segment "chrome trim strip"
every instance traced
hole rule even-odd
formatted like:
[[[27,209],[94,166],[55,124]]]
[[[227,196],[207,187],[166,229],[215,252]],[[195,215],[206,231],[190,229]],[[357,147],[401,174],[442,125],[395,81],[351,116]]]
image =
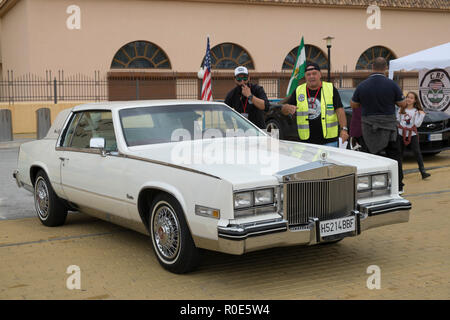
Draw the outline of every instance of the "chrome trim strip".
[[[233,193],[237,193],[244,192],[252,191],[265,189],[276,188],[280,187],[280,185],[276,184],[278,185],[270,185],[261,187],[253,188],[249,188],[243,189],[233,190]]]
[[[15,180],[18,187],[21,188],[23,185],[20,181],[18,177],[18,175],[19,171],[17,169],[13,171],[13,177]]]
[[[344,166],[338,165],[324,161],[316,161],[307,164],[281,171],[275,173],[275,175],[281,183],[304,181],[321,180],[330,179],[357,173],[356,167],[350,166]]]
[[[370,216],[373,216],[381,214],[385,214],[391,212],[396,211],[411,210],[412,206],[409,200],[403,199],[392,199],[392,200],[376,202],[372,203],[364,204],[358,204],[358,210],[361,212]]]
[[[106,155],[141,161],[170,167],[182,170],[200,174],[208,176],[216,179],[221,180],[221,178],[201,171],[189,168],[160,161],[124,154],[120,152],[110,152],[106,154]],[[55,147],[56,151],[64,151],[75,152],[95,154],[101,155],[101,150],[97,149],[93,149],[85,148],[82,149],[69,147]]]
[[[238,225],[230,225],[226,227],[218,227],[218,238],[225,238],[233,240],[244,240],[249,237],[262,235],[271,233],[282,232],[287,231],[287,221],[279,219],[274,221],[266,222],[268,221],[258,223]]]
[[[232,240],[244,240],[248,238],[249,237],[263,235],[272,233],[288,231],[286,227],[280,227],[278,228],[271,229],[269,230],[265,230],[250,232],[244,235],[234,235],[219,233],[218,235],[220,238],[224,238]]]
[[[27,185],[29,184],[22,183],[22,187],[26,190],[34,194],[34,190],[33,186]]]
[[[56,147],[55,150],[58,151],[77,152],[81,153],[96,154],[101,155],[101,150],[96,148],[82,148],[64,147]]]
[[[96,196],[113,200],[117,201],[122,202],[133,205],[136,205],[136,203],[113,197],[108,196],[94,192],[79,188],[71,186],[65,184],[61,184],[62,187],[70,188],[74,190],[82,192],[89,193]]]
[[[122,157],[134,160],[142,161],[159,165],[171,167],[173,168],[191,172],[211,177],[216,179],[221,180],[221,178],[201,171],[181,166],[172,164],[169,163],[156,160],[153,160],[135,156],[127,155],[119,152],[119,157]]]

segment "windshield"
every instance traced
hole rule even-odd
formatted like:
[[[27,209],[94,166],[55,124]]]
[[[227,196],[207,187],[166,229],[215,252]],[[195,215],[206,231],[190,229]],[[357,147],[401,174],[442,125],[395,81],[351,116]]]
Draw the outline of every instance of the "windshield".
[[[339,90],[339,94],[341,98],[342,103],[345,109],[350,107],[350,101],[353,95],[354,91],[354,89],[346,89],[344,90]]]
[[[190,140],[206,138],[213,138],[231,136],[255,136],[264,135],[251,123],[235,112],[230,107],[219,105],[201,105],[189,105],[142,107],[119,110],[119,114],[122,128],[125,139],[128,146],[132,146]]]

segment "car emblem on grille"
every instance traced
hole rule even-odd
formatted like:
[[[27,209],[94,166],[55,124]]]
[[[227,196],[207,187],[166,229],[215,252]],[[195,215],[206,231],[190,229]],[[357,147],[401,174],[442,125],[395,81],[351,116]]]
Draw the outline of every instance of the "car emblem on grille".
[[[426,127],[430,129],[433,129],[437,126],[434,124],[428,124]]]

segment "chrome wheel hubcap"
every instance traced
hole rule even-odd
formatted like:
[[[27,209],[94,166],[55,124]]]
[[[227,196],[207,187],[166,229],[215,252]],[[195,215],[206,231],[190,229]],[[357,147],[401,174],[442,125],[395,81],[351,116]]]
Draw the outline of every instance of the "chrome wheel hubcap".
[[[48,215],[49,207],[49,194],[47,186],[44,180],[43,179],[39,179],[36,184],[35,191],[35,204],[36,210],[38,214],[41,218],[46,219]]]
[[[166,259],[174,259],[178,253],[180,245],[180,232],[179,223],[176,215],[174,211],[169,206],[163,205],[157,209],[154,220],[153,225],[153,233],[156,245],[158,250],[162,256]]]
[[[267,124],[267,125],[266,129],[269,134],[272,134],[272,130],[279,130],[278,126],[275,124],[271,122],[272,123]]]

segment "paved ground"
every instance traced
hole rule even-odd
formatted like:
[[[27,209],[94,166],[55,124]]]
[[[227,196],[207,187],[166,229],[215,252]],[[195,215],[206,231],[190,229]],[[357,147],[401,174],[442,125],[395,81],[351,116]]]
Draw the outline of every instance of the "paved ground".
[[[64,227],[46,228],[35,218],[0,220],[0,299],[236,299],[450,299],[450,221],[448,208],[450,204],[450,150],[437,156],[425,158],[425,164],[432,176],[426,181],[422,181],[415,162],[411,159],[405,160],[405,197],[414,203],[410,222],[370,230],[355,238],[348,238],[337,244],[324,246],[278,248],[253,253],[243,256],[234,256],[204,251],[201,266],[197,271],[186,275],[174,275],[163,270],[155,258],[148,238],[142,235],[82,214],[70,214]],[[11,169],[1,166],[0,215],[17,210],[24,215],[35,215],[25,192],[22,203],[15,201],[13,207],[9,199],[10,189],[17,192],[15,184],[5,186],[4,173]],[[65,272],[70,265],[78,265],[81,271],[81,290],[68,290],[65,284],[70,275]],[[372,265],[378,266],[381,271],[381,289],[369,290],[366,285],[368,277],[367,268]],[[13,162],[14,149],[0,149],[0,156]]]

